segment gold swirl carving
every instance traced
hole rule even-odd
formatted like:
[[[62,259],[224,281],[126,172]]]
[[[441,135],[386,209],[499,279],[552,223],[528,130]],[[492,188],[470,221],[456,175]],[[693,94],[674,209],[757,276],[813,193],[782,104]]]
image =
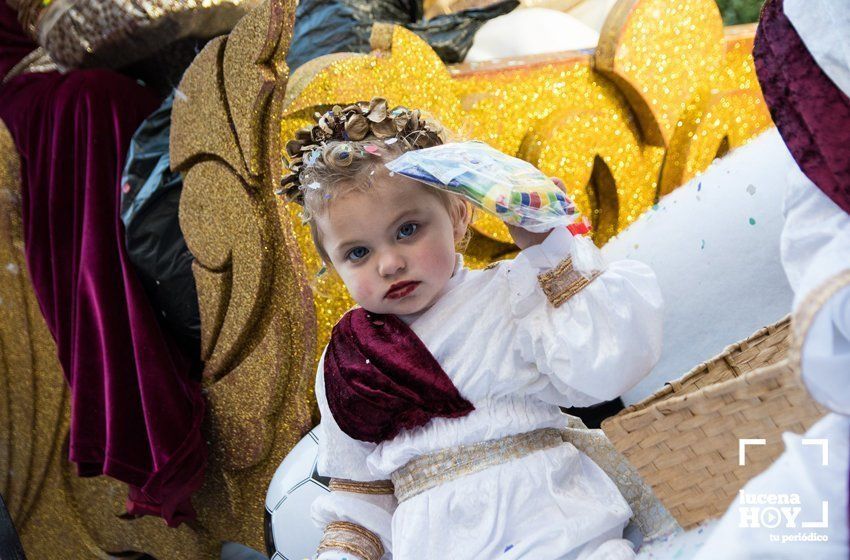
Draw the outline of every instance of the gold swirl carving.
[[[242,20],[228,37],[209,42],[185,74],[175,99],[172,120],[171,164],[185,174],[179,220],[189,247],[196,259],[193,267],[199,295],[208,415],[207,430],[212,458],[206,484],[195,500],[201,527],[218,540],[235,540],[262,550],[262,509],[266,487],[281,459],[314,424],[315,399],[312,390],[314,371],[315,319],[298,252],[294,251],[288,214],[280,212],[273,190],[281,174],[280,110],[289,75],[284,61],[291,37],[295,1],[268,0]]]
[[[313,375],[303,357],[305,344],[310,344],[311,309],[305,304],[297,273],[299,263],[292,261],[270,186],[280,170],[278,154],[279,136],[266,133],[279,127],[276,115],[289,77],[283,61],[291,34],[291,16],[285,19],[284,12],[293,8],[279,1],[267,3],[241,21],[227,40],[220,39],[206,47],[183,77],[174,106],[172,144],[173,165],[186,175],[179,217],[188,245],[196,259],[194,266],[202,319],[202,341],[213,444],[225,468],[237,470],[255,466],[266,458],[273,444],[277,414],[284,400],[301,399],[301,406],[286,405],[283,415],[294,414],[304,432],[310,427],[310,395],[289,392],[306,388]]]

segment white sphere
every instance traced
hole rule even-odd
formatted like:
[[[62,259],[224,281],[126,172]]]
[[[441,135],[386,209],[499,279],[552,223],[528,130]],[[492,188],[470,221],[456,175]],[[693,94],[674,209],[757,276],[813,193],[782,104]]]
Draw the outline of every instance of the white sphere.
[[[318,431],[314,429],[307,434],[291,451],[280,464],[272,479],[267,492],[265,506],[265,532],[267,552],[270,560],[300,560],[313,557],[322,537],[322,530],[314,525],[311,519],[310,511],[313,501],[328,492],[329,479],[317,474],[318,446]]]
[[[486,22],[476,33],[471,47],[465,58],[465,62],[474,62],[545,53],[596,48],[598,41],[598,33],[570,15],[556,10],[541,8],[521,8]]]
[[[629,258],[648,263],[655,270],[664,300],[663,348],[660,360],[651,373],[622,397],[627,406],[641,400],[720,352],[727,346],[745,338],[764,326],[774,323],[790,312],[793,294],[780,261],[780,236],[784,222],[782,205],[793,161],[776,129],[771,129],[713,164],[702,174],[672,192],[604,247],[601,251],[608,261]]]

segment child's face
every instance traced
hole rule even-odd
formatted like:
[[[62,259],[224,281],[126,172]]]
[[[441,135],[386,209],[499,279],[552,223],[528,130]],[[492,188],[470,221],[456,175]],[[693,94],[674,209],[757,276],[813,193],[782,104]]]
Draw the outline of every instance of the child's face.
[[[453,272],[455,261],[455,243],[461,239],[465,230],[463,218],[453,220],[443,203],[422,184],[399,175],[389,176],[385,168],[376,169],[372,189],[367,192],[352,191],[332,201],[326,211],[316,216],[317,226],[321,233],[322,245],[351,295],[362,308],[375,313],[408,314],[426,309],[434,303]]]

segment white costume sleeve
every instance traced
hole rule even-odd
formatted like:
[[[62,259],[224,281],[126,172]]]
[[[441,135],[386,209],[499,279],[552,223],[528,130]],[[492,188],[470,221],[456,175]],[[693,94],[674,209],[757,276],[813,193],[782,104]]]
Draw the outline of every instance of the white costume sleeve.
[[[833,411],[850,416],[850,285],[847,285],[823,304],[807,332],[801,348],[802,360],[802,378],[810,394],[819,402]]]
[[[375,449],[376,444],[353,439],[342,431],[335,421],[328,406],[324,385],[323,365],[324,353],[318,367],[315,389],[321,420],[318,431],[319,441],[318,463],[317,470],[320,475],[353,482],[353,486],[363,483],[375,482],[377,478],[369,472],[366,466],[366,458]],[[379,494],[333,490],[314,501],[311,508],[312,520],[320,527],[325,528],[330,522],[339,521],[352,523],[361,527],[379,538],[385,552],[381,559],[391,559],[391,520],[398,503],[392,493]],[[334,549],[326,550],[315,558],[319,560],[376,560],[372,558],[363,558],[349,551]]]
[[[795,294],[794,309],[798,312],[802,306],[817,305],[819,309],[802,343],[802,378],[808,390],[818,402],[839,413],[850,415],[850,318],[850,287],[844,279],[850,272],[850,216],[827,197],[798,167],[794,166],[789,173],[784,209],[786,220],[781,239],[782,262]],[[845,287],[832,294],[828,299],[816,304],[810,302],[834,282],[843,282]]]
[[[523,249],[507,266],[506,274],[511,291],[511,312],[518,326],[512,341],[514,359],[534,364],[540,372],[548,377],[549,383],[537,394],[542,400],[563,406],[587,406],[618,397],[646,376],[660,357],[662,326],[662,297],[653,271],[645,264],[630,260],[617,261],[606,266],[600,252],[589,238],[574,237],[564,228],[554,229],[541,244]],[[601,273],[568,299],[556,307],[544,291],[538,276],[558,266],[568,257],[572,257],[574,270],[591,279],[595,271]]]

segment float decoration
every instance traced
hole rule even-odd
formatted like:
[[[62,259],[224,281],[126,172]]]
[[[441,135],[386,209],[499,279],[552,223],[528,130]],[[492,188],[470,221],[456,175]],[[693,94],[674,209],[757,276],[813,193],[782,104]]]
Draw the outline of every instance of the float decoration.
[[[578,52],[447,68],[424,42],[404,29],[375,27],[372,55],[330,55],[307,64],[290,79],[284,62],[294,17],[295,1],[268,0],[242,19],[229,37],[212,40],[187,72],[177,94],[172,131],[172,163],[186,175],[180,220],[197,263],[194,268],[199,293],[209,412],[210,464],[206,484],[195,497],[198,525],[169,530],[158,518],[122,518],[124,487],[108,479],[82,479],[70,472],[62,447],[67,427],[67,404],[53,342],[39,321],[37,306],[24,276],[13,276],[11,270],[24,271],[19,237],[9,236],[10,267],[0,268],[7,282],[0,284],[3,314],[16,312],[29,330],[0,329],[4,347],[32,349],[13,360],[6,356],[0,372],[15,383],[8,399],[0,399],[0,420],[8,419],[1,444],[15,452],[0,457],[24,477],[0,478],[0,490],[9,493],[25,546],[36,557],[60,556],[82,558],[132,550],[178,560],[213,554],[222,540],[234,540],[262,550],[263,495],[280,460],[317,421],[311,388],[317,355],[337,318],[351,305],[344,296],[318,297],[308,290],[312,275],[320,268],[307,231],[290,208],[273,196],[283,172],[281,138],[306,125],[316,108],[383,95],[394,105],[433,106],[432,114],[447,126],[523,159],[564,180],[579,208],[593,219],[599,244],[638,217],[660,194],[681,184],[717,155],[746,141],[771,123],[753,73],[751,55],[753,26],[727,29],[719,65],[693,77],[714,86],[709,95],[683,101],[690,112],[660,120],[659,129],[676,124],[665,146],[653,144],[630,99],[608,75],[596,69],[592,53]],[[515,251],[499,221],[482,222],[467,253],[472,266],[484,266]],[[707,45],[693,20],[669,20],[678,32],[646,51],[669,57],[677,45]],[[622,0],[620,8],[650,18],[673,3],[657,0]],[[712,0],[688,0],[683,3],[707,17],[719,17]],[[12,436],[12,428],[35,426],[32,443]],[[620,60],[638,45],[620,40],[615,50]],[[20,180],[3,176],[4,188],[15,194]],[[628,74],[635,91],[645,95],[639,74]],[[666,86],[685,87],[686,76],[677,74]],[[0,146],[3,157],[14,153],[13,146]],[[656,41],[633,33],[631,40]],[[642,21],[635,15],[625,29]],[[15,216],[14,204],[3,215]],[[16,231],[6,222],[3,233]]]
[[[305,64],[292,75],[283,105],[281,138],[292,138],[296,130],[311,124],[314,112],[376,96],[385,97],[390,104],[421,107],[460,139],[479,139],[503,152],[528,161],[548,175],[561,177],[580,212],[591,220],[594,240],[600,246],[635,220],[662,196],[703,170],[714,160],[772,125],[755,76],[751,53],[754,25],[731,28],[724,40],[721,17],[713,0],[687,0],[680,5],[661,0],[622,0],[616,7],[596,52],[572,52],[447,67],[424,41],[401,27],[375,25],[372,37],[373,54],[329,54]],[[465,253],[467,265],[477,269],[517,251],[500,219],[484,215],[472,225],[474,236]],[[314,296],[319,340],[316,348],[321,349],[337,319],[353,305],[341,282],[329,275],[321,276]],[[314,249],[307,226],[301,225],[296,204],[288,208],[308,276],[314,279],[324,266]],[[657,28],[661,20],[669,30],[655,35],[638,31]],[[611,53],[611,70],[600,70],[606,50]],[[645,133],[648,123],[654,123],[655,135]],[[646,68],[634,69],[638,56]],[[692,68],[694,59],[707,60]],[[642,95],[640,104],[629,99]]]

